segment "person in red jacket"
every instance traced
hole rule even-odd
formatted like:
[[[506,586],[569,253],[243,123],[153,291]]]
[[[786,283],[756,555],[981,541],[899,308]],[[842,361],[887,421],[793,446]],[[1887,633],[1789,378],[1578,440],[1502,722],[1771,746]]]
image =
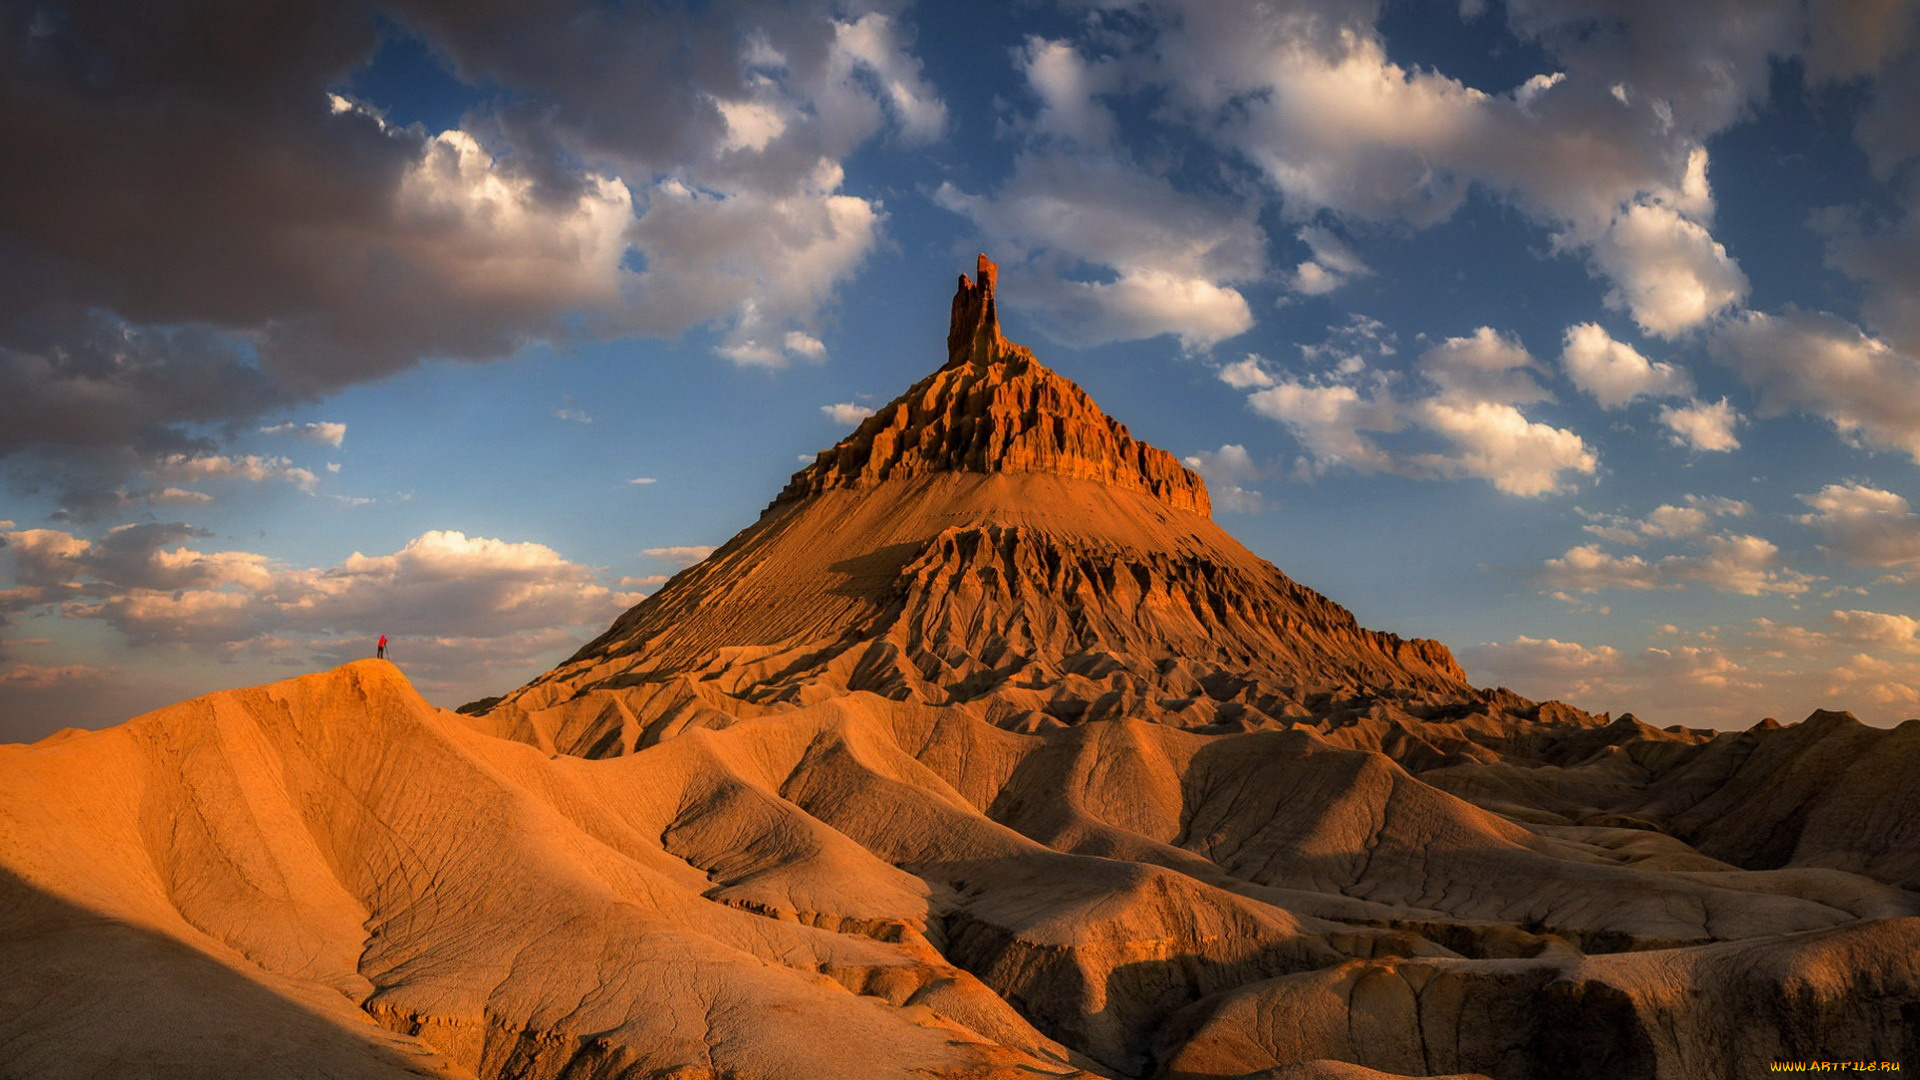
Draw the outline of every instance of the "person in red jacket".
[[[384,659],[388,641],[388,639],[383,633],[378,640],[376,648],[376,658]]]

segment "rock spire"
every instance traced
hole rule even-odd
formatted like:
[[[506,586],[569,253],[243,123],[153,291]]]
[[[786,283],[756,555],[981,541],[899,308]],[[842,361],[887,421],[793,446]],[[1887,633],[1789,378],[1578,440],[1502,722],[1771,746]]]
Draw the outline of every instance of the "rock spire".
[[[995,266],[983,254],[974,278],[961,277],[952,306],[947,362],[880,409],[795,476],[754,525],[630,610],[565,664],[492,706],[489,722],[549,731],[554,747],[586,756],[621,753],[697,716],[783,709],[854,691],[961,710],[1016,729],[1124,717],[1194,728],[1266,726],[1392,710],[1472,707],[1483,700],[1442,644],[1365,630],[1346,609],[1294,581],[1238,544],[1212,521],[1204,481],[1167,452],[1136,439],[1076,385],[1000,335]]]
[[[1004,358],[1007,344],[1000,335],[995,298],[997,267],[983,252],[977,259],[976,279],[971,280],[963,273],[959,276],[957,290],[952,302],[947,368],[972,362],[989,363]]]
[[[1106,415],[1080,387],[1039,363],[1029,349],[1002,338],[996,317],[996,265],[982,253],[973,280],[962,274],[952,304],[947,363],[871,416],[839,444],[823,452],[812,465],[796,474],[773,505],[777,506],[837,488],[867,488],[884,481],[941,473],[1055,474],[1142,492],[1177,510],[1208,516],[1211,507],[1203,480],[1164,451],[1133,438],[1126,427]]]

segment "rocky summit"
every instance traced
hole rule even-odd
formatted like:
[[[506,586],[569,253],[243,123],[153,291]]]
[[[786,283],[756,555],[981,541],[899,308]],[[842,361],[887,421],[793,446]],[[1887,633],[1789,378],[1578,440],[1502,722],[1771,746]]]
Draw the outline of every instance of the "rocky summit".
[[[1472,687],[1443,645],[1360,628],[1350,613],[1246,551],[1210,521],[1205,484],[1000,335],[991,262],[958,285],[945,363],[796,475],[754,524],[634,608],[552,673],[461,714],[433,707],[384,659],[192,700],[106,730],[0,747],[0,1078],[486,1078],[490,1080],[1118,1080],[1391,1080],[1727,1080],[1774,1075],[1773,1062],[1920,1067],[1920,721],[1878,730],[1837,712],[1735,732],[1662,728]]]
[[[981,256],[975,279],[959,278],[945,362],[796,474],[755,524],[635,607],[563,665],[499,702],[488,713],[501,732],[580,755],[626,752],[699,716],[756,715],[855,691],[953,708],[1015,731],[1125,717],[1202,730],[1250,730],[1308,720],[1331,726],[1365,714],[1390,723],[1446,711],[1501,716],[1532,705],[1475,692],[1444,645],[1363,629],[1349,612],[1250,553],[1211,521],[1205,482],[1166,452],[1137,440],[1076,386],[1000,335],[994,263]]]

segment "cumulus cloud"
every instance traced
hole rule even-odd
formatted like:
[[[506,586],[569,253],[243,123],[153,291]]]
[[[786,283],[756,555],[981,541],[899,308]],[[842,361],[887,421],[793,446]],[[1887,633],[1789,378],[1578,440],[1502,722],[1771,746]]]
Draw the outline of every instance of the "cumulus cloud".
[[[1834,610],[1827,616],[1834,627],[1836,636],[1846,641],[1905,652],[1920,652],[1920,621],[1906,615],[1858,610]]]
[[[1202,133],[1254,163],[1290,215],[1430,226],[1451,216],[1476,186],[1552,227],[1560,249],[1584,253],[1594,271],[1610,283],[1608,298],[1649,332],[1669,337],[1699,324],[1746,293],[1745,276],[1708,231],[1713,211],[1705,143],[1765,94],[1770,58],[1796,49],[1802,28],[1794,5],[1689,4],[1686,14],[1647,10],[1627,19],[1601,5],[1530,3],[1507,6],[1510,29],[1538,43],[1560,64],[1503,93],[1484,92],[1436,70],[1405,67],[1390,60],[1378,28],[1380,4],[1223,5],[1204,7],[1168,1],[1143,5],[1156,19],[1139,49],[1138,80],[1162,88]],[[1130,24],[1114,18],[1102,29],[1124,37]]]
[[[836,403],[821,406],[820,411],[836,424],[854,426],[875,413],[872,408],[854,403]]]
[[[921,143],[943,132],[947,113],[913,53],[910,29],[893,13],[807,4],[691,10],[581,3],[465,9],[397,0],[366,8],[293,0],[258,18],[222,21],[172,9],[151,11],[137,33],[106,11],[7,21],[0,29],[0,133],[13,165],[0,180],[0,228],[11,244],[0,278],[0,455],[31,447],[120,447],[137,453],[90,463],[104,472],[136,470],[156,453],[205,452],[258,418],[433,358],[492,359],[537,341],[716,329],[722,355],[756,365],[822,358],[817,316],[879,241],[884,215],[876,201],[841,192],[843,160],[880,135]],[[414,36],[466,86],[494,88],[451,131],[393,124],[352,90],[351,77],[394,33]],[[338,445],[326,422],[270,425],[270,432]]]
[[[1566,472],[1590,474],[1597,469],[1597,459],[1577,433],[1530,420],[1510,404],[1479,402],[1464,406],[1437,399],[1419,403],[1416,414],[1421,424],[1453,444],[1449,452],[1415,455],[1409,460],[1442,476],[1476,477],[1488,480],[1502,493],[1535,497],[1563,490],[1569,485],[1561,475]]]
[[[1920,566],[1920,516],[1913,513],[1908,499],[1893,492],[1852,482],[1824,486],[1819,492],[1796,496],[1813,511],[1796,519],[1816,530],[1823,540],[1823,550],[1851,564],[1889,568]]]
[[[1920,361],[1834,315],[1791,309],[1777,316],[1749,310],[1723,324],[1710,338],[1710,354],[1759,392],[1761,415],[1776,415],[1800,409],[1828,420],[1844,438],[1860,444],[1898,450],[1920,462]]]
[[[906,51],[906,43],[891,16],[880,12],[868,12],[851,21],[834,23],[835,45],[853,67],[870,72],[878,84],[885,102],[907,140],[924,143],[939,136],[946,125],[946,107],[923,77],[920,63]]]
[[[1725,397],[1714,403],[1691,401],[1686,405],[1661,407],[1659,421],[1670,430],[1670,439],[1674,444],[1708,452],[1728,452],[1739,448],[1740,444],[1733,429],[1744,420]]]
[[[1244,359],[1220,366],[1216,373],[1221,381],[1236,389],[1260,389],[1273,386],[1276,380],[1265,368],[1262,358],[1255,354],[1248,354]]]
[[[1005,302],[1031,311],[1047,334],[1069,344],[1085,345],[1174,334],[1188,347],[1203,348],[1249,329],[1254,323],[1249,305],[1235,286],[1265,273],[1264,237],[1252,206],[1177,190],[1167,179],[1142,173],[1117,159],[1038,151],[1021,154],[1008,181],[992,195],[972,195],[947,182],[934,192],[937,204],[969,218],[986,237],[990,250],[1001,252]],[[1094,267],[1093,275],[1078,275],[1079,267]]]
[[[1523,404],[1548,400],[1552,397],[1532,376],[1540,368],[1517,339],[1482,326],[1466,337],[1446,338],[1418,358],[1418,370],[1439,388],[1442,396],[1451,405]]]
[[[834,290],[858,269],[877,243],[884,215],[876,202],[839,192],[845,176],[838,163],[823,157],[798,189],[769,194],[750,188],[728,192],[668,180],[652,190],[649,206],[627,233],[648,257],[648,267],[625,286],[631,302],[614,325],[625,331],[674,334],[711,322],[725,325],[720,354],[742,365],[779,367],[795,359],[816,360],[825,353],[818,338],[790,326],[825,305]]]
[[[1266,508],[1266,501],[1262,493],[1246,486],[1259,478],[1264,471],[1241,444],[1223,444],[1218,450],[1201,452],[1182,458],[1183,463],[1201,475],[1206,483],[1214,507],[1232,512],[1256,513]]]
[[[1637,555],[1619,556],[1608,553],[1596,544],[1578,545],[1559,557],[1547,560],[1537,580],[1545,589],[1589,593],[1612,589],[1641,590],[1676,589],[1697,583],[1722,592],[1751,596],[1767,594],[1798,595],[1816,579],[1783,566],[1778,546],[1755,535],[1700,535],[1695,543],[1699,553],[1670,555],[1653,561]]]
[[[1591,249],[1594,265],[1614,283],[1604,298],[1608,306],[1628,311],[1644,332],[1669,338],[1697,326],[1746,297],[1749,283],[1737,264],[1703,226],[1661,203],[1638,203],[1615,218]]]
[[[1529,419],[1516,405],[1546,400],[1550,395],[1531,375],[1539,366],[1516,340],[1484,326],[1467,337],[1447,338],[1420,356],[1414,368],[1432,388],[1417,397],[1399,394],[1388,376],[1342,360],[1332,373],[1313,380],[1288,378],[1248,395],[1249,404],[1258,412],[1283,423],[1301,444],[1306,468],[1314,473],[1339,468],[1431,478],[1481,478],[1508,495],[1539,496],[1566,489],[1566,473],[1592,474],[1598,468],[1598,459],[1577,433]],[[1442,449],[1389,449],[1378,437],[1406,432],[1419,434]]]
[[[1650,361],[1631,346],[1616,340],[1597,324],[1585,323],[1567,328],[1560,364],[1569,379],[1605,409],[1620,409],[1639,397],[1665,397],[1690,395],[1694,390],[1693,382],[1685,371],[1667,363]]]
[[[1030,36],[1015,52],[1015,63],[1042,107],[1029,123],[1030,130],[1096,149],[1106,147],[1116,134],[1113,112],[1095,98],[1117,88],[1119,71],[1115,62],[1088,62],[1069,41]]]

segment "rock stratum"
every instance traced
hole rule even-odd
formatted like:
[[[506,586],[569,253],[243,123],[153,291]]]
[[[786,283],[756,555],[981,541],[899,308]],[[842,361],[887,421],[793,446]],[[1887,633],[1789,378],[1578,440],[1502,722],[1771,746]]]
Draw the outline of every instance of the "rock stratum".
[[[429,706],[385,660],[194,700],[110,728],[0,750],[0,1077],[477,1077],[540,1080],[1135,1077],[1174,1080],[1739,1078],[1768,1075],[1771,1061],[1920,1061],[1920,721],[1883,731],[1836,712],[1736,733],[1653,727],[1471,687],[1442,645],[1361,629],[1346,611],[1252,556],[1209,522],[1204,484],[998,334],[990,263],[957,293],[947,363],[797,475],[754,526],[642,603],[555,671],[469,715]]]

